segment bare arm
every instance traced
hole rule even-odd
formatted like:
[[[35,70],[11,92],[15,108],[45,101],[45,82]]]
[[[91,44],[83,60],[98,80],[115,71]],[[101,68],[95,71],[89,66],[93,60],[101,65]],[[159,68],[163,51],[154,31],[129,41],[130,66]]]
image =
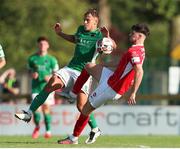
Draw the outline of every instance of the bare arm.
[[[64,39],[70,42],[75,43],[75,36],[73,35],[69,35],[62,32],[61,24],[60,23],[56,23],[54,27],[54,29],[57,35],[58,35]]]
[[[113,44],[113,49],[116,49],[117,47],[117,46],[114,40],[110,37],[109,30],[105,27],[101,27],[101,31],[104,37],[110,38]]]
[[[0,58],[0,69],[5,66],[6,62],[5,58]]]
[[[4,83],[3,86],[5,88],[12,94],[15,95],[19,94],[19,90],[20,91],[18,87],[8,87],[7,83]]]
[[[143,71],[142,64],[139,64],[134,66],[135,73],[133,86],[132,87],[130,96],[128,100],[128,104],[133,105],[131,104],[136,104],[136,99],[135,101],[136,94],[141,83],[143,76]]]

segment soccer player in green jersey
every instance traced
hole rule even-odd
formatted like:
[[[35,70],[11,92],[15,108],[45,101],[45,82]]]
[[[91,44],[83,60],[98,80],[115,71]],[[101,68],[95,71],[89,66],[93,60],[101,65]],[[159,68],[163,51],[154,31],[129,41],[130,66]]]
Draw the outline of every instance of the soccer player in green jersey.
[[[32,99],[34,99],[41,91],[49,80],[53,73],[59,69],[58,63],[56,58],[55,57],[48,54],[49,44],[49,42],[47,38],[43,36],[42,36],[37,39],[38,49],[37,51],[28,58],[28,67],[32,81]],[[40,122],[41,116],[41,110],[43,113],[45,124],[46,131],[44,137],[46,138],[50,138],[51,136],[51,121],[50,106],[54,104],[55,103],[54,98],[54,92],[50,93],[43,105],[38,108],[37,110],[33,111],[34,118],[35,128],[31,137],[35,139],[39,137]]]
[[[96,9],[89,9],[84,15],[84,24],[78,27],[77,31],[74,35],[70,35],[63,33],[62,28],[60,23],[56,23],[54,28],[57,35],[58,35],[66,40],[70,42],[75,43],[75,50],[74,55],[69,64],[58,71],[53,75],[45,87],[35,98],[30,106],[28,111],[23,111],[23,113],[16,113],[15,116],[21,120],[29,122],[31,118],[32,113],[42,104],[43,104],[45,100],[51,92],[56,91],[54,90],[62,89],[62,92],[65,93],[69,94],[69,93],[72,89],[74,83],[80,74],[85,64],[92,61],[92,59],[95,59],[98,54],[97,55],[96,48],[96,42],[101,39],[102,39],[102,34],[99,28],[98,29],[99,17]],[[81,112],[83,105],[86,103],[87,99],[90,89],[90,80],[91,82],[90,78],[84,85],[81,90],[77,97],[77,107],[80,112]],[[95,138],[101,134],[99,128],[98,128],[95,120],[93,114],[90,117],[90,121],[89,121],[92,131],[97,134]],[[85,141],[89,143],[89,140]],[[88,139],[90,138],[89,136]]]
[[[6,63],[5,56],[2,46],[0,44],[0,69],[5,66]]]

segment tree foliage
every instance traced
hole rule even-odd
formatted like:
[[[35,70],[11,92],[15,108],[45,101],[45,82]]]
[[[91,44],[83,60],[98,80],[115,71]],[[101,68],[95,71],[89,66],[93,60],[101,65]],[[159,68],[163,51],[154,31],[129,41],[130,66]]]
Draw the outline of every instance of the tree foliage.
[[[75,32],[78,25],[82,23],[83,19],[83,14],[86,9],[91,7],[98,6],[99,0],[69,0],[66,2],[62,0],[1,0],[0,9],[0,42],[5,50],[6,57],[7,61],[7,67],[13,66],[18,70],[25,70],[26,66],[27,57],[36,50],[36,40],[38,36],[43,35],[47,36],[49,38],[51,46],[51,53],[57,57],[61,66],[65,65],[69,60],[72,56],[73,52],[73,45],[64,40],[59,38],[54,32],[53,27],[56,22],[62,22],[63,31],[71,34]],[[167,55],[168,47],[169,43],[168,42],[170,37],[169,35],[169,31],[171,19],[179,13],[180,7],[180,1],[176,0],[108,0],[108,3],[111,7],[111,16],[112,24],[122,32],[128,34],[130,26],[138,22],[145,22],[149,24],[151,31],[151,35],[146,44],[147,50],[148,55],[156,56]]]
[[[84,11],[86,10],[88,6],[87,2],[81,1],[72,0],[68,0],[68,2],[64,2],[64,0],[24,0],[1,0],[0,9],[0,42],[5,50],[6,57],[8,64],[7,62],[8,67],[12,66],[18,69],[22,69],[26,67],[26,62],[28,55],[36,51],[36,41],[38,36],[43,35],[47,36],[50,41],[52,52],[58,58],[61,65],[65,65],[72,55],[72,44],[67,43],[62,39],[58,39],[59,37],[54,33],[53,27],[56,22],[61,22],[64,32],[72,34],[76,31],[77,26],[82,23],[83,15]]]
[[[144,22],[148,24],[150,26],[151,34],[150,38],[149,38],[146,46],[148,50],[147,49],[147,54],[151,56],[166,56],[169,50],[170,27],[170,23],[173,17],[177,15],[179,15],[180,9],[180,1],[176,0],[137,0],[139,1],[131,0],[110,0],[108,1],[111,6],[112,14],[112,21],[114,25],[118,27],[121,31],[128,33],[131,26],[133,24],[140,22]]]

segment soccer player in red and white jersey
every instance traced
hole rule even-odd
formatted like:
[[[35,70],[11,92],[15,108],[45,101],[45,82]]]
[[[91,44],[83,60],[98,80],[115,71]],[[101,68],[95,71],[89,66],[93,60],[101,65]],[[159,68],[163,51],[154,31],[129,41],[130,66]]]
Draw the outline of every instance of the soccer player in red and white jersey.
[[[121,98],[124,93],[126,93],[131,87],[130,95],[127,102],[130,105],[136,104],[136,99],[135,101],[137,91],[141,83],[143,75],[143,63],[145,56],[144,42],[146,38],[149,34],[149,30],[146,24],[140,23],[141,24],[136,24],[131,27],[132,31],[129,38],[132,45],[128,50],[122,57],[114,72],[105,67],[100,64],[88,63],[85,67],[88,73],[94,77],[95,79],[99,81],[99,83],[96,89],[92,92],[82,110],[81,114],[76,123],[75,126],[73,134],[67,138],[58,141],[59,144],[73,144],[77,140],[84,128],[88,122],[90,113],[102,105],[109,100],[117,100]]]

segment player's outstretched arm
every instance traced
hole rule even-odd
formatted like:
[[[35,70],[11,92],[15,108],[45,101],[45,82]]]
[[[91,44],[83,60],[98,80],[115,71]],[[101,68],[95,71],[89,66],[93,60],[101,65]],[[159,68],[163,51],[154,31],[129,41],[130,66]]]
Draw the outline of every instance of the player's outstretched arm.
[[[135,104],[136,104],[136,99],[135,101],[136,94],[141,83],[143,76],[143,71],[142,64],[138,64],[134,66],[135,74],[134,78],[134,82],[132,88],[130,96],[128,100],[128,104],[132,105]]]
[[[113,44],[113,47],[112,45],[113,49],[116,49],[117,46],[115,42],[110,36],[109,30],[104,26],[105,27],[102,27],[100,28],[101,32],[102,33],[104,37],[110,38]]]
[[[54,29],[57,35],[58,35],[64,39],[70,42],[75,43],[75,36],[73,35],[69,35],[62,32],[62,28],[60,23],[56,23],[54,27]]]

